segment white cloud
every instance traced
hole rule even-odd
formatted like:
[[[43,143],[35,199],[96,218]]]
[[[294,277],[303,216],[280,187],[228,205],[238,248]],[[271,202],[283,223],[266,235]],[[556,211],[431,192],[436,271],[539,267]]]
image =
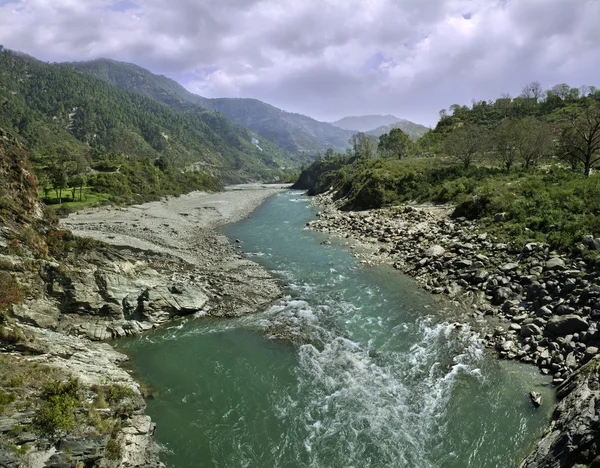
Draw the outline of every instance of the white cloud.
[[[472,99],[493,99],[503,92],[518,93],[522,85],[537,78],[547,87],[562,81],[576,86],[594,83],[600,58],[600,35],[597,26],[600,15],[600,2],[593,0],[277,0],[118,0],[21,0],[0,0],[0,43],[46,60],[83,60],[103,56],[129,61],[176,78],[185,77],[183,84],[193,91],[209,96],[255,97],[287,109],[330,120],[347,114],[390,113],[434,125],[438,110],[453,103],[467,104]]]

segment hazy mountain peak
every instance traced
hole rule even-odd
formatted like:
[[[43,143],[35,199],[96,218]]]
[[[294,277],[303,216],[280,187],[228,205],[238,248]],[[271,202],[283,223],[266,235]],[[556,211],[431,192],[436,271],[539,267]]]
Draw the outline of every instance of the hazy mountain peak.
[[[402,120],[395,116],[390,114],[386,115],[374,115],[352,116],[345,117],[331,124],[343,129],[363,132],[367,132],[382,126],[394,124],[399,122]]]

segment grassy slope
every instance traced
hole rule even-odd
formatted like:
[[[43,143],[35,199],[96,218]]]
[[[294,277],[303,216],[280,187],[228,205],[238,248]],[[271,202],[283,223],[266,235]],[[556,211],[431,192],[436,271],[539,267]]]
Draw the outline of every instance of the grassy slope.
[[[585,178],[582,174],[556,166],[528,170],[520,169],[507,174],[501,169],[490,167],[475,166],[465,170],[462,166],[451,164],[441,159],[424,158],[403,161],[387,159],[358,160],[341,168],[318,173],[316,183],[312,188],[314,193],[323,192],[334,186],[337,198],[342,199],[346,209],[365,209],[412,201],[440,203],[451,203],[457,206],[453,215],[477,219],[489,230],[507,240],[523,244],[529,241],[544,241],[557,248],[568,249],[575,247],[587,233],[600,237],[600,174]],[[504,222],[494,222],[494,216],[498,213],[506,213]]]

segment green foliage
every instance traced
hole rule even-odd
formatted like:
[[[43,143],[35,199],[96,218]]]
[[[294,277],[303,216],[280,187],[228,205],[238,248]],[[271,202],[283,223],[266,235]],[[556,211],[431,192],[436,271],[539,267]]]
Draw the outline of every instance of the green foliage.
[[[338,167],[331,169],[322,162],[318,162],[305,170],[316,183],[310,187],[312,193],[323,193],[333,186],[336,198],[343,200],[345,209],[362,209],[375,208],[390,204],[414,201],[420,202],[451,203],[456,206],[453,216],[477,219],[490,231],[503,239],[520,243],[531,241],[546,241],[555,248],[569,250],[581,241],[583,234],[600,234],[600,175],[585,176],[561,167],[553,167],[548,170],[519,168],[509,173],[500,168],[479,166],[449,165],[443,161],[427,158],[402,161],[386,159],[344,161]],[[494,223],[494,215],[501,212],[506,213],[506,222]]]
[[[51,176],[52,185],[59,191],[67,184],[70,173],[82,173],[81,167],[73,171],[72,164],[62,163],[92,148],[99,151],[121,153],[132,159],[141,159],[151,162],[163,158],[172,167],[180,170],[193,164],[200,163],[203,171],[228,181],[238,181],[252,179],[271,179],[279,173],[281,166],[292,167],[299,163],[271,142],[261,140],[259,149],[252,141],[255,135],[249,130],[232,123],[224,117],[193,104],[174,109],[142,95],[121,90],[99,78],[85,74],[72,64],[48,64],[4,49],[0,54],[0,126],[14,132],[34,153],[34,162]]]
[[[75,428],[76,422],[75,411],[82,405],[81,390],[78,380],[71,379],[66,382],[56,381],[50,383],[45,386],[39,394],[40,402],[34,421],[35,428],[41,433],[51,435],[58,433],[66,433],[70,432]]]
[[[378,150],[379,155],[383,157],[392,157],[400,159],[408,156],[412,143],[408,135],[404,133],[401,129],[397,128],[391,130],[388,134],[384,134],[379,137]]]
[[[112,384],[108,386],[107,393],[107,400],[109,404],[119,403],[123,400],[127,398],[131,398],[135,396],[133,389],[128,386],[123,385],[119,384]]]
[[[1,390],[0,391],[0,415],[3,411],[5,406],[15,401],[16,397],[15,393],[11,392],[5,392]]]

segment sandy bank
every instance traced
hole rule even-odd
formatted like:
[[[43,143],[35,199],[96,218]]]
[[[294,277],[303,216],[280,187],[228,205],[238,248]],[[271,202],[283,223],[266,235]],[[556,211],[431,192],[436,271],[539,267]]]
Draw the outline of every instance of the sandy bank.
[[[132,247],[139,249],[171,254],[188,261],[194,262],[204,257],[198,236],[205,237],[207,230],[212,231],[210,237],[220,237],[213,230],[221,226],[238,221],[246,217],[269,197],[287,187],[288,185],[245,184],[241,185],[228,186],[224,192],[216,193],[196,192],[155,202],[123,208],[117,207],[104,207],[89,209],[72,214],[60,223],[77,235],[89,237],[115,245]]]

